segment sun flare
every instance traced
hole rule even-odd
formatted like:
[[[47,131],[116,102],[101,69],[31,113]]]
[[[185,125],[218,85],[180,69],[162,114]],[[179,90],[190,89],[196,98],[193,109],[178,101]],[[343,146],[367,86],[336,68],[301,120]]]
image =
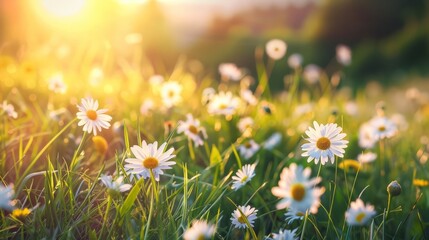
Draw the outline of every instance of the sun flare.
[[[86,0],[42,0],[42,4],[45,10],[51,14],[57,17],[70,17],[76,15],[81,12],[84,8],[86,4]]]

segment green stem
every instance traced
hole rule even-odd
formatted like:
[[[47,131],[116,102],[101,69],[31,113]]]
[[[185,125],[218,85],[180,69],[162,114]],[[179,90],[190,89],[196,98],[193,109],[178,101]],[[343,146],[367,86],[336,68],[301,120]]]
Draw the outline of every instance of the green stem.
[[[300,240],[303,240],[304,238],[305,229],[307,224],[308,214],[308,209],[305,214],[304,222],[303,224],[303,228],[301,233]]]
[[[107,202],[107,204],[105,212],[103,219],[103,225],[99,236],[101,236],[102,237],[106,226],[108,215],[111,205],[112,199],[111,201],[111,197],[112,196],[108,195]]]

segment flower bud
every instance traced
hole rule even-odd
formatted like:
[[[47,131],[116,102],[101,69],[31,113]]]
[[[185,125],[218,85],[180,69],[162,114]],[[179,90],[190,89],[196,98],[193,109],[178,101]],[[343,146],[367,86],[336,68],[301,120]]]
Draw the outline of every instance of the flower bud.
[[[402,190],[401,185],[395,180],[391,182],[387,187],[387,191],[392,197],[400,195]]]

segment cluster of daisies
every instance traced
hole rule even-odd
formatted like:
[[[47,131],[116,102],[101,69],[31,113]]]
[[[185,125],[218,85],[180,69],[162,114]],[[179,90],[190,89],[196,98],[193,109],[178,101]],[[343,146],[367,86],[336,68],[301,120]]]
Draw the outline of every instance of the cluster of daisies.
[[[285,219],[289,224],[296,220],[302,220],[306,214],[316,214],[320,205],[320,197],[325,193],[325,188],[316,186],[323,180],[319,176],[311,178],[311,169],[292,163],[282,171],[278,185],[271,190],[272,194],[281,200],[275,207],[280,210],[286,208]],[[327,163],[334,163],[336,157],[343,157],[348,141],[343,139],[347,136],[338,125],[333,123],[325,124],[320,124],[315,121],[312,126],[305,132],[307,136],[306,141],[302,146],[302,156],[307,157],[307,161],[323,165]],[[141,146],[135,145],[130,148],[134,157],[125,159],[124,169],[131,178],[148,178],[153,177],[157,182],[164,172],[177,163],[171,159],[175,157],[173,148],[166,149],[168,143],[163,143],[158,148],[158,142],[150,143],[143,141]],[[98,109],[98,102],[90,98],[82,100],[77,116],[80,121],[79,125],[83,126],[83,130],[95,135],[103,128],[108,128],[111,117],[106,114],[107,109]],[[370,205],[365,205],[360,198],[351,203],[350,207],[345,214],[346,220],[350,225],[365,225],[375,214],[374,207]],[[180,121],[177,132],[185,134],[197,146],[201,146],[207,137],[204,127],[189,113],[184,121]],[[231,221],[236,228],[250,228],[254,226],[258,210],[250,205],[238,206],[232,214]],[[233,175],[231,189],[237,191],[249,182],[255,175],[256,162],[252,164],[246,164]],[[196,239],[191,236],[201,236],[208,237],[213,235],[215,231],[215,226],[203,220],[196,220],[184,234],[185,239]],[[118,176],[114,181],[112,176],[101,176],[101,181],[110,191],[121,192],[129,190],[132,186],[123,182],[124,176]],[[237,126],[244,134],[254,124],[252,118],[243,118]],[[296,230],[290,230],[280,229],[278,234],[271,234],[275,240],[279,236],[295,234]],[[273,135],[266,145],[271,145],[270,141],[278,142],[281,136]],[[248,140],[246,148],[253,149],[254,142]],[[248,153],[240,151],[245,158],[249,158]]]
[[[225,89],[217,91],[212,88],[204,89],[201,99],[209,114],[231,120],[234,115],[242,116],[236,126],[241,135],[235,144],[241,157],[248,161],[262,148],[270,150],[280,143],[282,135],[276,132],[259,144],[252,138],[256,124],[253,118],[244,114],[242,109],[258,105],[268,114],[272,111],[269,103],[258,101],[258,93],[251,91],[244,70],[231,63],[225,63],[218,66],[222,81],[241,81],[239,95]],[[302,220],[309,214],[317,214],[325,188],[318,185],[323,181],[319,175],[312,177],[311,168],[292,163],[281,171],[279,184],[271,189],[271,194],[279,199],[275,209],[280,211],[285,210],[285,220],[288,224]],[[101,175],[100,180],[108,190],[109,194],[118,194],[128,191],[132,188],[132,182],[141,178],[159,181],[161,176],[175,165],[175,148],[167,146],[166,142],[160,144],[156,141],[149,143],[142,141],[141,145],[135,145],[130,148],[131,156],[125,159],[124,168],[127,176]],[[348,142],[342,128],[334,123],[320,124],[314,120],[313,126],[306,127],[305,143],[301,145],[302,157],[317,165],[334,164],[337,158],[343,158]],[[92,98],[83,98],[77,108],[78,126],[82,126],[83,131],[96,137],[102,130],[110,128],[112,117],[107,114],[108,110],[103,108],[99,109],[99,102]],[[171,80],[165,81],[162,76],[155,75],[149,81],[152,88],[156,89],[161,101],[149,99],[144,100],[139,110],[144,116],[154,110],[155,102],[162,102],[164,108],[169,109],[183,102],[182,92],[184,88],[179,82]],[[394,136],[397,131],[395,120],[381,115],[362,125],[359,131],[359,143],[362,148],[371,149],[377,141]],[[187,114],[185,119],[178,122],[177,133],[184,134],[195,147],[202,147],[208,139],[207,131],[200,121],[191,114]],[[345,214],[346,222],[352,226],[361,226],[369,223],[376,213],[372,205],[365,203],[359,198],[351,203]],[[240,229],[253,228],[258,217],[258,209],[248,204],[239,205],[231,214],[230,220],[234,227]],[[216,232],[216,225],[201,219],[195,219],[183,235],[183,239],[203,239],[212,238]],[[256,176],[257,161],[242,166],[231,178],[231,189],[238,192]],[[32,210],[16,208],[15,194],[12,185],[6,187],[0,186],[0,209],[16,211],[16,215],[29,214]],[[285,56],[287,48],[286,42],[275,38],[266,44],[266,53],[273,62]],[[56,93],[65,93],[67,88],[62,75],[59,73],[52,76],[49,82],[49,89]],[[319,81],[321,71],[318,66],[311,64],[304,68],[303,76],[309,84]],[[281,229],[269,235],[269,239],[297,239],[297,229]],[[348,47],[342,45],[337,48],[337,61],[344,65],[349,65],[351,61],[351,53]],[[1,113],[13,118],[18,118],[12,105],[4,101],[0,107]],[[289,66],[294,69],[300,68],[303,60],[300,54],[292,54],[288,60]],[[368,150],[357,157],[360,162],[374,161],[377,156]],[[94,69],[90,76],[94,84],[102,79],[103,74],[101,70]],[[312,105],[304,105],[297,108],[296,114],[305,114]],[[215,130],[219,127],[214,125]]]

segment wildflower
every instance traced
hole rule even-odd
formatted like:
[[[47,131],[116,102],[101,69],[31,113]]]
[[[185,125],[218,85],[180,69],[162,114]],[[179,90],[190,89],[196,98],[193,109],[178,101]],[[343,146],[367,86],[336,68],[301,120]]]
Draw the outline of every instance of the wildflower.
[[[92,138],[93,144],[93,145],[95,149],[99,154],[104,156],[108,149],[108,144],[105,138],[101,136],[95,136]]]
[[[66,84],[64,83],[63,76],[61,73],[57,73],[50,78],[49,83],[49,90],[53,91],[54,93],[58,93],[63,94],[66,92],[67,88]]]
[[[231,188],[236,190],[234,191],[236,191],[243,186],[252,179],[255,175],[255,170],[256,164],[245,164],[241,169],[237,171],[236,176],[233,176],[232,179],[234,180]]]
[[[143,115],[147,115],[153,110],[155,105],[153,100],[149,99],[148,99],[144,101],[143,102],[140,108],[140,113]]]
[[[108,129],[110,127],[110,123],[112,117],[106,114],[107,109],[101,109],[97,110],[99,106],[98,101],[91,98],[87,98],[85,99],[81,99],[81,105],[77,105],[79,112],[76,114],[78,119],[80,120],[78,124],[79,126],[83,126],[83,130],[89,133],[93,132],[95,136],[99,130],[100,132],[102,128]]]
[[[320,67],[314,64],[311,64],[306,66],[303,73],[304,77],[305,80],[310,84],[314,84],[318,82],[320,78],[321,74],[321,70]]]
[[[13,209],[15,204],[15,201],[11,199],[14,194],[13,185],[7,186],[8,187],[2,186],[0,184],[0,209],[4,209],[9,211]]]
[[[288,168],[284,168],[280,176],[279,186],[273,187],[271,191],[274,196],[282,198],[280,202],[276,206],[277,209],[289,208],[294,211],[305,212],[308,210],[314,214],[318,212],[318,208],[320,204],[320,197],[326,189],[315,187],[316,184],[320,183],[321,179],[320,177],[310,179],[311,169],[298,166],[293,162]]]
[[[272,233],[272,238],[269,239],[271,240],[297,240],[298,238],[296,236],[297,229],[291,230],[287,230],[281,229],[280,228],[279,233]]]
[[[428,180],[420,179],[414,179],[413,181],[413,185],[419,187],[424,187],[429,186],[429,182]]]
[[[238,148],[239,153],[246,159],[250,159],[260,148],[259,144],[258,144],[253,140],[249,140],[244,144],[240,145]]]
[[[11,214],[13,218],[15,218],[22,221],[31,213],[31,210],[27,208],[20,209],[18,208],[16,209],[14,209]]]
[[[184,240],[198,240],[211,239],[215,233],[216,230],[214,225],[210,224],[207,223],[207,221],[201,220],[194,220],[191,227],[186,230],[183,235]]]
[[[176,156],[172,154],[175,148],[171,148],[164,153],[164,149],[167,143],[163,143],[158,149],[158,142],[147,144],[146,141],[142,141],[142,147],[135,145],[130,149],[136,158],[128,158],[124,161],[128,163],[124,166],[128,173],[136,175],[137,179],[142,177],[146,179],[150,176],[150,170],[154,175],[156,180],[159,181],[159,175],[164,173],[164,169],[171,169],[171,165],[175,165],[177,163],[173,161],[168,161]]]
[[[301,67],[303,60],[302,55],[295,53],[296,54],[292,54],[288,59],[288,62],[287,62],[289,66],[290,67],[294,69],[296,69],[300,67]]]
[[[244,117],[246,118],[242,118],[238,121],[237,126],[240,132],[243,133],[247,131],[251,130],[254,125],[254,120],[250,117]]]
[[[312,112],[314,107],[314,104],[312,103],[307,103],[303,104],[297,105],[294,111],[294,116],[298,117]]]
[[[361,163],[367,163],[375,161],[376,157],[377,159],[377,154],[376,154],[372,152],[365,152],[367,153],[362,153],[357,156],[357,160]]]
[[[247,227],[246,223],[247,221],[252,228],[253,226],[254,221],[257,217],[257,212],[259,211],[249,205],[245,206],[238,206],[238,207],[232,214],[231,220],[233,225],[237,228],[243,228],[243,229]]]
[[[370,121],[369,123],[372,128],[373,135],[376,140],[384,139],[385,138],[389,138],[393,137],[396,133],[397,132],[397,128],[395,124],[392,121],[385,117],[376,117],[371,120]]]
[[[201,100],[204,105],[208,104],[211,100],[216,94],[216,93],[215,89],[211,88],[205,88],[202,93],[202,100]]]
[[[208,104],[208,112],[211,114],[220,115],[224,115],[226,116],[235,114],[240,105],[240,99],[232,94],[231,92],[226,92],[226,93],[221,91],[217,94],[213,96]]]
[[[346,211],[345,216],[347,223],[352,226],[361,226],[367,224],[369,221],[376,213],[374,210],[374,206],[370,205],[365,205],[359,197],[355,202],[351,202],[351,204],[350,208]]]
[[[348,114],[352,116],[356,116],[357,115],[359,111],[358,106],[355,102],[352,101],[348,101],[345,105],[345,110]]]
[[[222,79],[227,81],[229,80],[238,81],[242,78],[243,74],[242,72],[235,64],[231,63],[224,63],[220,64],[218,69],[220,74],[221,74]]]
[[[115,193],[128,191],[133,186],[130,184],[124,184],[123,182],[124,178],[123,176],[119,176],[114,182],[111,175],[102,175],[100,178],[100,179],[104,185],[108,188],[108,190],[113,192]]]
[[[182,97],[181,95],[183,86],[178,83],[179,82],[174,81],[170,81],[168,82],[164,82],[161,86],[161,95],[163,103],[167,108],[173,107],[182,101]]]
[[[257,98],[253,95],[252,91],[248,89],[243,89],[240,91],[240,95],[244,102],[248,104],[249,105],[253,106],[257,104],[258,102]]]
[[[345,169],[350,170],[350,168],[351,168],[357,171],[358,170],[360,169],[361,163],[358,161],[350,159],[346,159],[344,160],[340,163],[338,167],[342,169]]]
[[[298,211],[294,209],[289,208],[285,214],[285,220],[289,222],[287,223],[290,224],[294,221],[297,220],[302,220],[304,217],[306,212]]]
[[[337,61],[341,64],[346,66],[351,64],[351,61],[352,53],[349,47],[341,44],[342,45],[338,45],[336,49],[336,55]]]
[[[194,142],[195,146],[200,146],[204,144],[203,138],[207,138],[207,135],[204,127],[200,126],[200,122],[198,119],[194,119],[192,115],[193,114],[187,114],[187,120],[185,121],[179,121],[179,125],[177,131],[179,133],[183,133],[190,139]]]
[[[345,133],[341,133],[342,128],[337,126],[337,124],[331,123],[324,125],[323,124],[319,125],[315,120],[314,123],[314,130],[311,126],[305,133],[310,137],[306,140],[310,142],[302,145],[302,150],[305,152],[301,154],[304,158],[308,156],[308,162],[314,160],[317,165],[320,159],[322,165],[323,165],[330,160],[333,165],[336,156],[343,157],[348,141],[343,139],[346,135]]]
[[[263,144],[264,149],[271,150],[275,147],[280,143],[282,139],[282,135],[278,132],[272,134]]]
[[[387,192],[388,192],[390,196],[394,197],[400,195],[402,191],[401,185],[395,180],[391,182],[387,187]]]
[[[8,104],[6,100],[5,99],[0,107],[0,108],[3,109],[4,114],[5,113],[10,117],[16,119],[18,116],[17,112],[15,110],[13,105],[12,104]]]
[[[359,146],[363,148],[373,148],[374,146],[377,141],[377,139],[376,139],[371,126],[369,123],[364,123],[359,129]]]
[[[266,43],[266,49],[267,55],[271,58],[275,60],[278,60],[282,58],[286,53],[287,48],[287,44],[283,41],[279,39],[273,39]]]

